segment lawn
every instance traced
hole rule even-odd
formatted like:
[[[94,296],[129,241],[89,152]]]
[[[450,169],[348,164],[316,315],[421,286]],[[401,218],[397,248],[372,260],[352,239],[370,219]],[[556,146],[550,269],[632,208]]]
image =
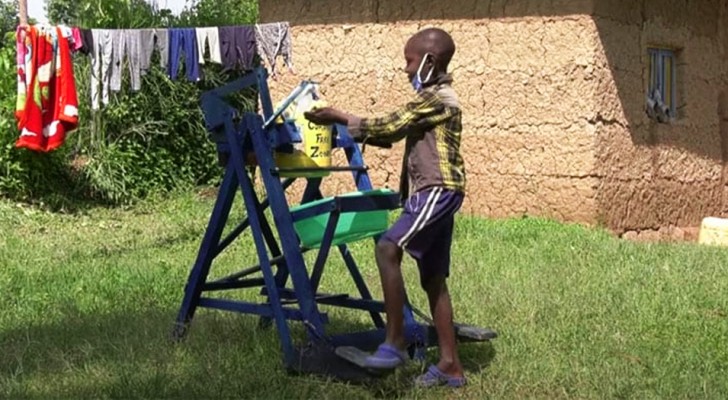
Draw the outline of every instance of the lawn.
[[[256,317],[199,309],[186,340],[176,345],[168,339],[212,204],[212,198],[187,193],[125,209],[86,208],[71,214],[51,213],[5,201],[0,203],[0,398],[317,398],[348,399],[394,397],[415,398],[728,398],[728,249],[685,244],[638,244],[620,240],[603,231],[531,218],[492,220],[463,217],[458,219],[450,285],[458,320],[495,329],[501,336],[490,344],[465,344],[460,348],[471,384],[462,390],[417,390],[409,383],[423,366],[414,364],[371,386],[350,385],[308,376],[289,376],[283,371],[276,331],[258,329]],[[244,235],[214,264],[214,276],[255,264],[250,235]],[[356,243],[352,250],[376,298],[381,296],[370,241]],[[322,282],[322,290],[354,292],[345,269],[338,260],[331,263]],[[369,322],[367,313],[330,310],[334,325],[342,329]],[[412,261],[403,265],[410,294],[415,304],[426,309]],[[257,297],[251,290],[235,296]]]

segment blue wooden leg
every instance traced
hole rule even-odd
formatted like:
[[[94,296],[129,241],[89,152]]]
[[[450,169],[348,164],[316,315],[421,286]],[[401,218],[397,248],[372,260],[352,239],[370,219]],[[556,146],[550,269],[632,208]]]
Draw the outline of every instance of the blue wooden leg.
[[[352,277],[362,299],[369,300],[373,299],[371,294],[368,289],[367,285],[362,276],[354,259],[346,245],[338,245],[339,251]],[[385,324],[381,314],[371,310],[370,315],[376,328],[384,328]]]
[[[348,270],[362,299],[369,300],[373,299],[366,283],[363,278],[355,261],[348,248],[345,244],[337,246]],[[320,178],[318,181],[310,182],[304,194],[304,201],[311,201],[322,198],[324,197],[320,191]],[[378,328],[383,328],[385,324],[380,314],[371,310],[370,315],[374,324]],[[315,287],[318,288],[318,281]],[[366,185],[365,181],[362,185]],[[312,190],[308,190],[310,186]]]
[[[267,141],[266,136],[262,129],[262,123],[258,116],[246,114],[245,119],[258,159],[259,164],[262,170],[263,181],[269,198],[275,224],[278,230],[284,256],[288,264],[288,271],[291,277],[301,313],[308,328],[309,339],[317,340],[324,336],[324,324],[317,307],[303,256],[300,250],[298,238],[293,227],[293,220],[279,179],[271,174],[275,167],[272,157],[272,152]]]
[[[264,214],[264,208],[255,195],[253,197],[258,213],[258,218],[260,222],[261,232],[270,251],[272,259],[275,259],[283,255],[274,236],[270,225]],[[278,263],[274,279],[276,286],[280,288],[285,285],[285,281],[279,284],[279,275],[287,275],[287,265],[284,256],[282,261]],[[271,322],[270,318],[264,317],[260,317],[259,322],[259,327],[264,329],[270,326]],[[268,295],[268,302],[271,303],[271,299]]]
[[[319,251],[314,266],[311,276],[311,283],[314,294],[317,292],[318,288],[329,253],[336,228],[339,219],[340,213],[338,210],[333,210],[330,214]]]
[[[231,145],[232,159],[239,184],[241,188],[254,241],[269,298],[269,306],[273,315],[279,335],[286,365],[293,363],[295,359],[295,351],[281,303],[271,266],[259,216],[261,212],[258,206],[258,201],[254,191],[253,185],[244,167],[242,146],[241,141],[236,135],[232,126],[226,126],[228,140]],[[271,201],[273,212],[277,212],[275,201]],[[231,121],[225,123],[231,125]],[[280,182],[278,183],[281,190]]]
[[[235,196],[235,186],[234,171],[228,167],[222,180],[213,211],[211,216],[194,265],[190,273],[185,289],[185,293],[173,333],[173,339],[180,339],[185,335],[187,326],[192,320],[200,298],[202,290],[208,276],[211,264],[218,251],[218,245]]]
[[[287,366],[295,362],[295,351],[286,319],[281,306],[278,289],[267,252],[265,240],[262,233],[262,229],[256,204],[255,195],[252,191],[252,185],[247,175],[243,175],[242,179],[245,183],[242,188],[251,226],[262,273],[264,277],[270,307],[271,307],[281,343],[282,350],[284,354],[284,361]]]

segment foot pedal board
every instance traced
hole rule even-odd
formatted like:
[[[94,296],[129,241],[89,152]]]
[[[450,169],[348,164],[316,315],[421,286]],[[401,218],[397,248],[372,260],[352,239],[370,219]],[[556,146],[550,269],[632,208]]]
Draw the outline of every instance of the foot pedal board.
[[[369,369],[366,365],[366,359],[370,354],[358,348],[351,346],[342,346],[335,349],[335,354],[340,357],[360,367],[368,370]]]
[[[334,348],[327,345],[312,343],[296,349],[296,359],[288,368],[288,373],[301,374],[309,374],[329,377],[335,380],[355,384],[372,384],[379,377],[368,370],[357,366],[349,362],[345,359],[335,354]]]
[[[342,359],[358,367],[373,377],[381,378],[392,372],[394,369],[390,370],[384,369],[375,369],[371,368],[366,365],[366,358],[371,354],[357,347],[349,346],[342,346],[335,349],[335,354]]]
[[[455,324],[456,335],[457,335],[459,339],[470,341],[488,341],[497,337],[497,333],[487,328],[482,328],[470,325],[460,324]]]
[[[474,341],[479,342],[488,341],[497,338],[497,333],[489,328],[482,328],[471,325],[458,323],[454,323],[454,327],[456,332],[456,335],[460,340],[473,342]],[[413,308],[412,311],[426,322],[431,330],[431,332],[435,331],[434,321],[426,315],[417,309]]]

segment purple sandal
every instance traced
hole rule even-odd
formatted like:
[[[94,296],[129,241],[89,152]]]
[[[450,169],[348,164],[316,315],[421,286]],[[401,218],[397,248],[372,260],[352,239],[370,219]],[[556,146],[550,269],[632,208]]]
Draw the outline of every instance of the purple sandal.
[[[379,369],[392,369],[402,365],[409,359],[409,357],[406,351],[402,351],[389,344],[383,343],[378,348],[376,352],[366,358],[365,362],[366,368]]]
[[[435,365],[431,365],[425,373],[416,378],[415,383],[416,386],[426,388],[435,386],[444,385],[455,388],[461,387],[467,385],[467,379],[464,377],[454,377],[444,373]]]

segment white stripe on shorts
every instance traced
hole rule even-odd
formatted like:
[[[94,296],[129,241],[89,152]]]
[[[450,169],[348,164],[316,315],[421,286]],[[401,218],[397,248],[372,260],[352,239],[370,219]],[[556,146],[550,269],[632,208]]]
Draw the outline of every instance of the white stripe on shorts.
[[[432,214],[442,191],[442,187],[437,187],[430,192],[423,208],[412,226],[404,236],[400,240],[398,244],[399,247],[404,248],[414,236],[417,233],[425,226]]]

